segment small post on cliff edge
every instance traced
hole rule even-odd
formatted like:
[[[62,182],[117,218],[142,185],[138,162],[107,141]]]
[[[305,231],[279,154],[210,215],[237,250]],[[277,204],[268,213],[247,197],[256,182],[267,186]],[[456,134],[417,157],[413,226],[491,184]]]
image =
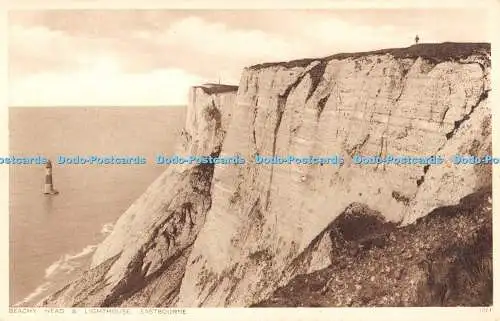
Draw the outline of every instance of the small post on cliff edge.
[[[58,191],[53,188],[52,169],[52,164],[50,160],[49,158],[45,166],[45,179],[44,190],[44,194],[49,195],[55,195],[59,193]]]

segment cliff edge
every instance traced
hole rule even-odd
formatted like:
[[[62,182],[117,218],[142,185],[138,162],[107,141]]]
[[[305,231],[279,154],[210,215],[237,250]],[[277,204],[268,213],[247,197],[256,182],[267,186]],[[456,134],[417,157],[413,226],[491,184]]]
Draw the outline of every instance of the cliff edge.
[[[93,256],[90,270],[86,272],[79,278],[41,302],[42,306],[164,306],[172,305],[176,298],[184,273],[184,269],[195,239],[205,221],[205,217],[212,205],[211,188],[214,171],[214,164],[178,164],[170,166],[118,220],[113,231],[97,249]],[[185,126],[176,154],[180,156],[195,155],[217,157],[220,153],[235,102],[237,86],[207,84],[191,88]]]
[[[325,275],[320,290],[332,296],[330,301],[302,301],[317,305],[419,305],[422,301],[409,294],[405,299],[381,299],[384,295],[372,295],[368,301],[354,296],[355,286],[350,300],[335,298],[334,280],[348,272],[338,264],[342,255],[334,245],[351,246],[340,238],[325,237],[325,230],[343,220],[346,212],[377,213],[373,219],[354,220],[357,224],[374,224],[382,244],[386,235],[394,235],[397,244],[409,244],[423,235],[422,218],[434,211],[467,202],[469,196],[480,191],[491,194],[491,166],[437,165],[357,165],[349,160],[355,155],[447,156],[458,154],[483,156],[491,153],[491,112],[488,102],[491,69],[489,44],[442,43],[351,54],[340,54],[322,58],[263,64],[245,68],[238,87],[212,84],[192,88],[180,153],[195,155],[240,155],[248,161],[242,165],[171,165],[119,219],[113,232],[98,248],[93,258],[92,268],[81,277],[43,301],[42,306],[233,306],[270,305],[276,301],[285,306],[298,304],[292,283],[301,275]],[[426,235],[432,249],[445,245],[444,240],[460,240],[463,231],[455,235],[443,233],[442,227],[448,224],[464,224],[475,218],[486,234],[491,212],[466,207],[457,212],[459,219],[441,215],[435,224],[442,229],[429,229]],[[342,166],[322,165],[257,165],[253,160],[256,154],[269,156],[282,155],[308,156],[342,155],[346,161]],[[376,248],[361,260],[350,260],[349,271],[363,271],[382,255],[396,261],[400,245]],[[407,290],[416,279],[400,277],[395,282]],[[370,238],[370,233],[357,228],[358,239]],[[488,260],[488,241],[486,247],[480,260]],[[454,255],[439,255],[438,261]],[[410,261],[408,268],[421,262]],[[478,215],[467,218],[471,210]],[[471,238],[467,246],[474,248]],[[350,281],[338,282],[348,286]]]

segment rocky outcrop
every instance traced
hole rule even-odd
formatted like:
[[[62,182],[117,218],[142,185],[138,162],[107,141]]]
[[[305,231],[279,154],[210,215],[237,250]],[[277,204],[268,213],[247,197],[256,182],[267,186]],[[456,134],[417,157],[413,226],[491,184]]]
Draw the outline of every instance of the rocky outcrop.
[[[113,232],[96,250],[90,272],[45,301],[44,305],[67,306],[247,306],[279,301],[286,305],[297,304],[278,299],[281,288],[291,298],[297,276],[359,269],[363,271],[388,248],[388,259],[398,247],[387,240],[387,235],[397,233],[397,242],[412,243],[412,227],[395,232],[398,226],[422,226],[419,219],[439,208],[456,205],[468,195],[491,188],[491,166],[401,165],[356,165],[350,158],[356,155],[450,156],[454,154],[481,155],[491,153],[491,113],[488,103],[490,87],[490,46],[486,44],[425,44],[404,48],[257,65],[244,69],[237,93],[232,86],[209,85],[193,88],[182,144],[184,152],[199,155],[241,155],[248,161],[243,165],[218,165],[212,166],[172,165],[119,220]],[[363,300],[351,292],[350,301],[344,297],[310,304],[355,305],[413,305],[417,289],[405,283],[417,279],[400,277],[401,297],[384,299],[377,294]],[[341,155],[346,161],[339,165],[259,165],[252,161],[255,155],[276,156]],[[428,241],[436,240],[435,247],[445,246],[451,237],[434,228]],[[338,258],[353,258],[367,248],[376,251],[362,261],[352,259],[348,268]],[[320,290],[333,296],[337,286],[326,276]],[[442,227],[453,220],[445,215],[435,222]],[[458,218],[461,234],[468,218]],[[468,248],[474,248],[474,240],[466,238]],[[423,256],[435,253],[422,250]],[[436,260],[446,260],[444,254]]]
[[[44,300],[41,305],[50,306],[167,306],[173,304],[180,286],[186,262],[197,235],[204,223],[206,214],[212,206],[211,189],[214,168],[213,164],[179,164],[170,166],[126,212],[118,220],[113,231],[97,249],[92,259],[91,270],[54,295]],[[182,134],[182,140],[177,155],[182,156],[196,155],[217,156],[220,152],[235,101],[237,87],[208,84],[191,89],[186,126]]]
[[[351,155],[432,155],[469,154],[471,146],[475,146],[474,153],[480,154],[489,149],[491,138],[488,98],[490,84],[489,45],[440,44],[436,45],[421,45],[404,49],[253,66],[245,69],[240,82],[237,105],[222,152],[229,154],[239,152],[249,160],[256,155],[343,155],[346,161],[342,166],[266,165],[247,164],[216,171],[212,207],[193,247],[179,295],[179,306],[247,306],[265,299],[278,287],[288,283],[293,274],[287,273],[288,267],[327,226],[351,204],[358,203],[380,213],[389,221],[408,224],[441,206],[457,204],[462,198],[488,183],[489,174],[478,175],[476,166],[458,166],[449,168],[443,165],[356,165],[349,161]]]

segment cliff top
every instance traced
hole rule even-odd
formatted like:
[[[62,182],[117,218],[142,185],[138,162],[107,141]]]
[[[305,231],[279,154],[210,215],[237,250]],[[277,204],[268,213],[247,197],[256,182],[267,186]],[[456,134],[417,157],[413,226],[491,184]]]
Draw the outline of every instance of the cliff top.
[[[426,43],[414,45],[404,48],[395,48],[353,53],[340,53],[321,58],[310,58],[295,60],[284,62],[274,62],[258,64],[247,68],[251,70],[256,70],[276,66],[281,66],[286,68],[301,67],[305,67],[315,60],[326,61],[335,59],[340,60],[351,58],[358,58],[373,55],[382,55],[389,54],[396,58],[411,58],[415,59],[420,57],[439,63],[444,61],[465,58],[472,55],[485,55],[491,53],[491,43],[467,43],[445,42],[443,43]]]
[[[201,85],[195,86],[192,88],[201,88],[205,93],[210,95],[212,94],[216,94],[230,92],[237,91],[239,86],[223,84],[206,83]]]

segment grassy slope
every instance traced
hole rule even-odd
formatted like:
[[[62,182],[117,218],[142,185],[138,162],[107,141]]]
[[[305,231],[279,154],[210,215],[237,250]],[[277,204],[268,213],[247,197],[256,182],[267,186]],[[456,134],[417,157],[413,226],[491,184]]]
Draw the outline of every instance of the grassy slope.
[[[414,224],[401,228],[391,227],[380,222],[375,222],[372,215],[361,213],[340,216],[332,225],[329,232],[333,243],[340,245],[335,254],[336,259],[334,263],[325,269],[309,274],[297,276],[285,286],[279,289],[268,299],[255,305],[261,307],[294,306],[487,306],[492,304],[492,215],[490,202],[491,190],[482,190],[463,199],[459,205],[441,208],[420,219]],[[353,230],[352,226],[358,226],[357,230]],[[355,237],[363,234],[363,239]]]

